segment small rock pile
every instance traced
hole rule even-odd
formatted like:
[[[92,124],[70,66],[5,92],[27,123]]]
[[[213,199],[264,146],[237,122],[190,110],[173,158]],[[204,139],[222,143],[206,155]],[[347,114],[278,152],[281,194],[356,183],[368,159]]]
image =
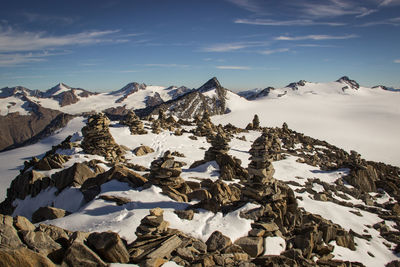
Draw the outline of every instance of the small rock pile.
[[[266,131],[264,131],[261,136],[254,141],[252,146],[249,152],[251,156],[250,159],[251,161],[248,168],[249,172],[249,176],[253,183],[259,183],[263,184],[270,181],[274,173],[274,169],[271,163],[273,157],[270,152],[272,143],[269,137],[270,137]]]
[[[170,151],[166,151],[163,156],[158,159],[154,160],[151,164],[150,170],[149,181],[156,185],[160,186],[165,194],[177,201],[184,202],[188,202],[187,194],[192,191],[190,188],[180,176],[182,169],[183,163],[175,161]]]
[[[257,114],[255,114],[251,123],[250,123],[246,126],[246,130],[259,130],[261,129],[260,124],[259,118]]]
[[[201,201],[190,208],[195,209],[202,208],[216,213],[222,211],[224,212],[234,208],[230,206],[235,206],[235,202],[239,201],[241,197],[241,191],[239,186],[234,184],[229,185],[222,181],[223,180],[218,180],[214,182],[210,180],[205,180],[201,183],[201,187],[188,194],[189,200],[199,200]]]
[[[126,125],[128,126],[130,130],[132,135],[140,135],[147,134],[147,132],[148,131],[144,130],[143,122],[140,119],[135,113],[135,112],[131,110],[128,113],[124,119],[120,121],[120,124]]]
[[[201,137],[204,136],[213,136],[216,131],[216,127],[211,121],[210,115],[209,114],[207,110],[204,112],[202,117],[201,120],[195,120],[197,125],[197,127],[194,131],[194,135]]]
[[[227,153],[230,149],[229,145],[230,139],[225,135],[223,131],[217,131],[219,132],[215,135],[210,136],[208,139],[211,143],[211,147],[205,152],[204,160],[207,162],[216,160],[217,155],[220,154]]]
[[[227,152],[229,151],[229,144],[230,138],[226,136],[222,128],[218,127],[217,128],[218,131],[216,135],[212,135],[207,139],[211,142],[211,146],[205,153],[204,159],[194,162],[189,168],[194,168],[207,162],[212,161],[216,161],[220,168],[220,179],[230,181],[234,179],[238,179],[243,180],[247,178],[247,172],[241,165],[241,161],[238,159],[229,155]]]
[[[115,162],[124,161],[124,150],[117,144],[109,131],[109,127],[110,121],[104,114],[101,113],[90,116],[88,119],[87,125],[82,128],[83,139],[81,145],[85,153],[98,155],[103,156],[109,161]]]
[[[168,228],[169,223],[163,220],[163,210],[159,208],[150,209],[150,214],[143,218],[136,231],[137,239],[132,243],[128,245],[128,250],[131,258],[131,262],[139,264],[142,266],[160,266],[168,261],[173,261],[182,266],[204,266],[208,267],[215,266],[243,266],[255,266],[250,263],[250,257],[241,247],[233,244],[230,238],[217,231],[213,232],[205,243],[202,241],[189,236],[177,230]]]

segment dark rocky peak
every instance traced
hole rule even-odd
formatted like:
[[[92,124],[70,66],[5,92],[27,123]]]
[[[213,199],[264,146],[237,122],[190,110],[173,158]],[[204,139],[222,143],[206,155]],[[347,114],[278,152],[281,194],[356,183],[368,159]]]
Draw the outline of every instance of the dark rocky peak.
[[[17,87],[10,87],[12,88],[7,87],[0,89],[0,98],[6,98],[12,96],[22,96],[31,95],[32,93],[37,91],[38,90],[33,91],[24,87],[20,86],[15,86]]]
[[[342,77],[335,82],[339,82],[345,84],[351,88],[356,90],[360,87],[358,83],[354,80],[349,79],[349,77],[348,76],[344,76]]]
[[[293,90],[298,90],[299,88],[297,87],[301,86],[305,86],[305,85],[307,81],[303,80],[299,80],[301,81],[291,83],[285,87],[290,88]]]
[[[45,94],[44,92],[43,97],[51,97],[55,95],[60,94],[60,93],[68,91],[72,89],[71,87],[63,83],[60,83],[55,86],[45,91]]]
[[[153,96],[148,96],[145,98],[145,102],[147,107],[151,107],[156,106],[164,102],[159,93],[157,92],[155,92]]]
[[[266,87],[268,88],[260,89],[256,89],[245,91],[239,92],[238,95],[243,97],[247,99],[248,100],[254,100],[261,97],[268,96],[271,90],[275,90],[275,88],[273,87]]]
[[[400,89],[396,89],[392,87],[388,87],[383,85],[376,85],[378,86],[373,86],[372,89],[381,89],[386,91],[399,92],[400,92]]]
[[[200,92],[205,92],[209,91],[213,89],[217,89],[222,88],[221,84],[219,82],[216,77],[214,77],[208,81],[203,85],[199,88],[196,90]]]
[[[147,85],[143,83],[141,84],[140,84],[136,82],[131,82],[133,83],[129,83],[125,86],[119,90],[111,92],[110,94],[114,95],[118,95],[121,94],[128,95],[137,92],[137,91],[146,89]]]
[[[185,94],[194,90],[184,86],[178,87],[174,86],[171,86],[165,89],[168,91],[168,95],[170,95],[172,99],[173,99],[184,94]]]

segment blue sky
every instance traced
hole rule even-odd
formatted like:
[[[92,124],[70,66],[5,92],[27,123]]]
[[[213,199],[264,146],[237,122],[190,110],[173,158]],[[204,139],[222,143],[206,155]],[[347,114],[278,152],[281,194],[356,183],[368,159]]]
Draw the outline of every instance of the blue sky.
[[[0,13],[0,87],[21,85],[33,89],[48,89],[59,82],[95,91],[116,90],[133,81],[156,85],[184,85],[196,88],[213,76],[217,76],[224,87],[234,90],[261,88],[269,86],[280,87],[301,79],[317,82],[332,81],[346,74],[363,85],[370,86],[381,84],[400,88],[400,0],[366,0],[354,1],[332,0],[317,1],[311,0],[282,1],[268,0],[170,0],[54,1],[15,1],[2,1]]]

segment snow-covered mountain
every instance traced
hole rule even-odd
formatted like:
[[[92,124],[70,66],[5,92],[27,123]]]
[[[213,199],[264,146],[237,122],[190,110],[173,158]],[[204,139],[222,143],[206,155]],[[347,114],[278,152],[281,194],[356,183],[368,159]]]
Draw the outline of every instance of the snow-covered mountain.
[[[198,264],[205,266],[281,266],[383,266],[399,259],[400,195],[399,179],[400,169],[381,163],[366,161],[355,152],[348,153],[342,149],[292,130],[286,126],[262,129],[255,119],[246,130],[227,125],[218,128],[205,116],[199,121],[181,125],[163,115],[152,121],[111,122],[103,115],[95,115],[86,120],[81,117],[73,120],[56,136],[26,150],[19,149],[0,153],[0,158],[25,158],[26,162],[19,161],[20,174],[11,184],[6,201],[0,205],[2,211],[15,217],[14,221],[7,216],[0,220],[1,235],[8,235],[0,241],[16,251],[26,244],[33,262],[40,255],[42,262],[104,266],[108,263],[152,264],[156,262],[187,266]],[[10,160],[0,160],[2,168],[9,170],[18,167]],[[227,94],[228,104],[243,101],[240,97],[234,99]],[[133,134],[131,125],[143,129],[142,134]],[[41,223],[36,226],[16,215]],[[203,93],[211,92],[203,88]]]

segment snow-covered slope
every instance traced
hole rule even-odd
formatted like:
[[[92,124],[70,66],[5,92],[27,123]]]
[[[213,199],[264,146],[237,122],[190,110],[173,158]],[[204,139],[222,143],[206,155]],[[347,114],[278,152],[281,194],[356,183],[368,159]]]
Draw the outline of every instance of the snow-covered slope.
[[[164,210],[164,219],[169,222],[170,226],[194,237],[206,241],[214,231],[219,231],[233,241],[247,235],[252,226],[253,220],[242,218],[240,213],[260,206],[256,204],[249,203],[236,210],[224,214],[220,212],[215,213],[200,209],[194,216],[193,220],[180,219],[173,210],[183,210],[197,201],[186,203],[176,201],[163,194],[161,188],[154,185],[147,188],[132,188],[126,183],[113,180],[102,185],[99,196],[104,195],[128,198],[129,203],[119,206],[112,202],[97,197],[88,203],[84,203],[84,198],[78,187],[68,187],[60,193],[53,187],[47,188],[34,197],[28,196],[24,200],[18,199],[14,202],[16,208],[12,216],[21,215],[31,218],[33,212],[41,206],[52,206],[65,209],[73,214],[66,217],[43,222],[74,231],[102,232],[110,230],[116,232],[129,243],[137,239],[135,231],[144,216],[148,215],[149,209],[160,207]],[[339,225],[347,231],[351,230],[360,235],[367,234],[371,236],[370,241],[360,237],[353,237],[357,247],[354,251],[339,245],[334,241],[329,242],[333,247],[334,259],[357,261],[372,267],[384,266],[387,262],[400,259],[393,252],[395,244],[383,239],[379,232],[371,226],[383,221],[375,213],[365,210],[369,207],[363,201],[345,193],[334,195],[335,200],[353,204],[352,206],[326,201],[316,200],[313,194],[325,192],[322,182],[335,187],[337,181],[349,175],[349,169],[340,169],[325,171],[318,167],[299,162],[299,156],[287,155],[285,159],[272,162],[276,171],[274,177],[279,180],[287,183],[294,190],[298,205],[307,211],[319,215]],[[189,138],[190,133],[185,133],[181,136],[176,136],[170,131],[163,131],[159,134],[131,135],[129,129],[113,121],[110,131],[116,142],[128,148],[126,156],[127,162],[149,167],[151,162],[168,150],[183,153],[185,157],[175,157],[186,164],[182,169],[181,177],[186,181],[197,181],[208,178],[214,181],[218,179],[219,167],[214,161],[193,169],[188,168],[193,162],[202,158],[206,149],[210,146],[205,137]],[[23,155],[28,156],[27,150],[33,155],[44,152],[49,142],[54,144],[67,134],[76,131],[74,140],[80,140],[82,135],[79,129],[82,125],[82,119],[78,118],[70,122],[69,126],[51,140],[45,141],[40,145],[1,154],[3,166],[2,174],[8,159],[13,155],[19,160]],[[249,149],[256,138],[260,136],[260,131],[250,131],[246,133],[235,134],[230,142],[229,154],[241,160],[242,167],[246,168],[249,163]],[[85,154],[79,147],[69,150],[58,150],[59,153],[72,156],[63,168],[68,168],[75,163],[95,159],[106,162],[103,157]],[[264,243],[269,245],[265,251],[266,255],[278,255],[285,250],[287,241],[279,234],[275,234],[265,238]],[[239,109],[243,99],[235,94],[227,94],[228,103],[232,109]],[[143,156],[135,156],[131,150],[141,145],[147,145],[155,151]],[[382,203],[393,200],[386,194],[377,195],[371,192],[370,196],[377,196],[376,202]],[[389,219],[383,223],[390,229],[395,231],[395,223]],[[329,148],[324,146],[315,146],[311,155]],[[242,109],[246,109],[253,105],[266,105],[265,100],[253,102]],[[60,169],[40,172],[49,176]],[[301,154],[302,144],[298,143],[294,146]],[[311,181],[311,189],[301,190]],[[191,130],[195,126],[184,126],[184,130]],[[104,164],[99,164],[107,170],[111,167]],[[228,183],[239,183],[238,179]],[[148,131],[150,124],[145,121]],[[223,119],[226,114],[217,119]],[[241,119],[249,121],[246,117]],[[351,190],[352,186],[346,185]]]
[[[329,142],[347,150],[356,150],[366,158],[372,160],[381,161],[400,166],[400,104],[400,93],[374,88],[361,87],[357,89],[348,88],[344,89],[347,85],[340,82],[320,83],[305,82],[305,86],[298,86],[298,90],[287,87],[271,90],[268,96],[262,97],[252,101],[246,101],[242,98],[237,99],[230,106],[235,106],[230,113],[212,118],[215,123],[230,123],[244,128],[256,113],[259,117],[262,124],[270,126],[280,126],[286,121],[291,128]]]

